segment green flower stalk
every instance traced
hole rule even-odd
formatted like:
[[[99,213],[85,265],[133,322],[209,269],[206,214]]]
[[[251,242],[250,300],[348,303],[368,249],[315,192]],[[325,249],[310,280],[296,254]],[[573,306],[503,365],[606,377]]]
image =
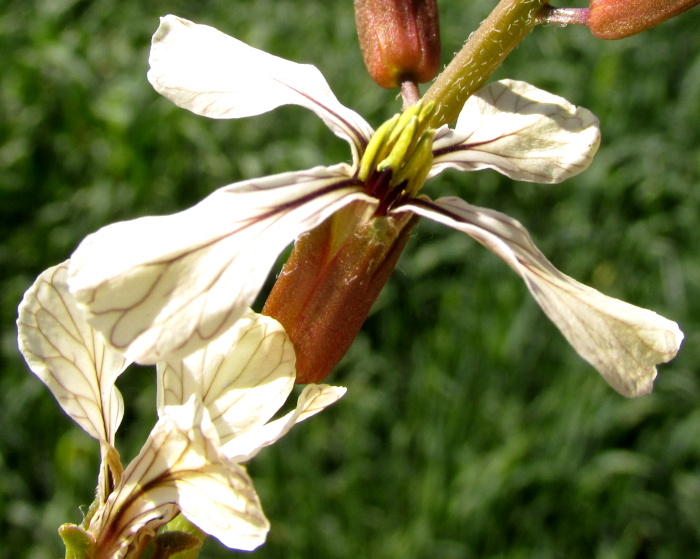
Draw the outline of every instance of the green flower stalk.
[[[424,99],[435,103],[437,108],[430,124],[436,128],[444,124],[448,124],[455,120],[469,97],[484,86],[487,80],[502,63],[508,55],[538,23],[537,15],[542,6],[547,5],[547,0],[501,0],[489,16],[485,19],[426,93]]]

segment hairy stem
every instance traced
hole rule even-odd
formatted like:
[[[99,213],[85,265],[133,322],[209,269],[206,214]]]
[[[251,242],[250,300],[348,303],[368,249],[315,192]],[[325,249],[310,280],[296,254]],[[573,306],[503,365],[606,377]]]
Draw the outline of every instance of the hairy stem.
[[[405,110],[411,106],[416,104],[420,99],[420,95],[417,83],[413,81],[405,81],[401,83],[401,93],[403,100],[403,109]]]
[[[486,81],[518,43],[527,35],[538,22],[537,15],[542,6],[547,4],[547,0],[501,0],[493,11],[468,40],[462,49],[436,80],[424,96],[425,101],[435,101],[437,109],[430,126],[437,127],[455,120],[469,96],[482,87]]]

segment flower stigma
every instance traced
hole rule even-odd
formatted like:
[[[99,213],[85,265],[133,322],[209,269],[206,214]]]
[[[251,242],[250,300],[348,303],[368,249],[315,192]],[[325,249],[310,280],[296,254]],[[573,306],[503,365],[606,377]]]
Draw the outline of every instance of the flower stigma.
[[[424,103],[420,101],[381,125],[371,139],[360,161],[358,177],[365,185],[366,193],[381,201],[373,216],[385,216],[395,203],[402,198],[414,197],[427,178],[433,163],[432,145],[436,130],[429,127],[430,120],[435,112],[435,102]]]

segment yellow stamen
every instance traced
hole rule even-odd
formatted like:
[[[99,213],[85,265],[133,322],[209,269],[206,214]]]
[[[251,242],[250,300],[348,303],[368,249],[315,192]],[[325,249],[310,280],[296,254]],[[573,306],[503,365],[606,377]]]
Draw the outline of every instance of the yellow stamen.
[[[418,119],[413,115],[400,131],[400,134],[394,143],[388,156],[377,165],[377,170],[381,171],[388,167],[396,171],[401,168],[403,162],[406,158],[412,143],[415,141],[416,131],[418,127]]]
[[[422,186],[427,178],[433,163],[432,145],[435,131],[430,129],[421,136],[416,147],[408,159],[397,174],[395,180],[398,185],[407,180],[406,193],[411,197],[415,196]]]
[[[429,127],[430,120],[436,111],[436,104],[420,102],[384,123],[372,137],[360,163],[358,178],[365,182],[375,173],[390,169],[392,173],[387,192],[394,191],[399,186],[412,196],[421,188],[430,170],[432,163],[432,144],[435,131]]]
[[[370,174],[376,167],[376,163],[382,160],[385,156],[380,159],[382,148],[385,144],[385,139],[394,129],[396,124],[399,119],[399,115],[395,115],[391,119],[387,121],[379,127],[372,137],[363,155],[360,165],[360,169],[358,174],[358,178],[363,181],[367,180]]]

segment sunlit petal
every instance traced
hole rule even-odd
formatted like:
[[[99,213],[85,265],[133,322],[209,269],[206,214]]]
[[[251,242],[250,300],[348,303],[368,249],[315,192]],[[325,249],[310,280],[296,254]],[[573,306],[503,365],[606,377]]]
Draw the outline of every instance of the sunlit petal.
[[[313,111],[322,118],[335,134],[349,142],[357,158],[357,150],[365,147],[373,130],[358,114],[344,106],[338,101],[320,72],[314,66],[294,63],[249,46],[209,26],[196,24],[172,15],[161,17],[160,27],[153,36],[148,78],[156,90],[179,106],[201,115],[213,118],[238,118],[260,114],[286,104],[301,105]]]
[[[397,211],[409,210],[469,234],[504,260],[524,279],[530,291],[549,318],[553,321],[580,355],[598,370],[611,386],[623,395],[630,397],[650,393],[657,372],[655,365],[669,361],[676,355],[683,338],[677,324],[649,311],[604,295],[559,272],[537,249],[527,232],[519,222],[499,212],[472,206],[457,198],[449,197],[432,202],[423,198],[413,201]]]
[[[253,458],[261,449],[274,443],[287,433],[294,425],[311,417],[337,401],[347,392],[344,387],[311,384],[306,386],[298,399],[296,409],[282,417],[261,427],[255,427],[244,433],[240,434],[222,447],[222,453],[232,460],[239,462],[244,462]]]
[[[235,325],[209,344],[186,358],[158,366],[158,405],[159,413],[166,406],[183,404],[194,394],[200,395],[223,444],[241,432],[265,423],[283,406],[294,384],[295,376],[295,358],[293,346],[281,325],[275,320],[248,310]]]
[[[438,133],[433,148],[435,156],[431,177],[448,168],[468,170],[494,169],[513,179],[543,183],[558,183],[585,170],[589,165],[600,144],[599,120],[586,108],[577,108],[564,99],[520,81],[503,80],[494,83],[469,98],[461,113],[454,131],[445,128]]]
[[[252,550],[264,542],[269,527],[250,479],[243,468],[229,462],[221,463],[218,436],[201,401],[193,396],[185,406],[167,406],[136,459],[126,468],[121,482],[110,497],[105,507],[97,513],[90,526],[90,532],[96,536],[100,557],[121,556],[138,531],[155,529],[173,517],[179,509],[188,520],[229,547],[245,550]]]
[[[337,210],[356,200],[377,203],[362,192],[348,166],[342,164],[329,168],[319,167],[301,172],[287,173],[235,184],[220,189],[192,208],[170,216],[147,217],[108,226],[87,237],[72,256],[69,271],[69,288],[88,315],[88,319],[114,347],[138,363],[152,363],[189,354],[211,341],[231,326],[252,303],[280,252],[299,235],[315,227]]]
[[[128,364],[123,356],[105,344],[102,337],[89,326],[72,295],[68,291],[66,284],[68,261],[43,271],[25,295],[19,307],[19,316],[17,321],[19,347],[30,368],[48,387],[66,413],[94,438],[113,445],[115,433],[123,415],[123,399],[114,384],[117,378]]]

